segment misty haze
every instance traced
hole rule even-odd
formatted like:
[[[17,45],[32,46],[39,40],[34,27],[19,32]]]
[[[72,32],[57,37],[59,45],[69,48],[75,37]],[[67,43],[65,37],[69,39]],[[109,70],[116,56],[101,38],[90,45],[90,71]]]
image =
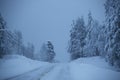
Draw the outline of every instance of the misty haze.
[[[120,0],[0,0],[0,80],[120,80]]]

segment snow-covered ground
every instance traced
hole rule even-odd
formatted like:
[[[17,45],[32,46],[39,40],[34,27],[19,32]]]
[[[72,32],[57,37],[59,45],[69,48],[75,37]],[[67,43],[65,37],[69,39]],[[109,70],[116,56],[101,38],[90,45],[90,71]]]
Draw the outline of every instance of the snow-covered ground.
[[[70,75],[69,63],[62,63],[60,64],[59,64],[51,71],[40,79],[41,80],[73,80],[71,74]]]
[[[86,64],[93,65],[100,68],[104,68],[112,70],[115,70],[115,68],[109,65],[105,60],[106,59],[98,56],[94,56],[96,57],[90,57],[84,58],[80,58],[72,62],[80,63],[81,65],[81,63]]]
[[[72,62],[71,62],[70,66],[71,64],[71,70],[70,68],[72,76],[76,79],[73,80],[81,80],[79,79],[86,80],[120,80],[120,72],[117,72],[115,68],[109,65],[105,60],[105,59],[98,56],[99,57],[92,57],[84,58],[80,58]]]
[[[50,72],[44,76],[43,77],[41,80],[120,80],[120,72],[115,71],[113,67],[109,66],[107,62],[105,62],[105,60],[99,57],[92,57],[88,58],[81,58],[77,60],[73,61],[69,63],[65,63],[57,65],[57,67],[56,67]]]
[[[51,66],[50,63],[47,63],[39,61],[29,59],[23,56],[15,55],[7,55],[2,59],[0,59],[0,80],[10,78],[16,76],[17,76],[26,72],[36,69],[38,69],[42,67],[46,67]]]
[[[120,80],[120,72],[115,71],[113,67],[109,66],[107,62],[105,62],[105,60],[99,57],[81,58],[71,62],[67,63],[48,63],[32,60],[26,58],[21,56],[14,56],[9,58],[9,56],[7,56],[2,60],[0,60],[0,80],[4,79],[11,80]]]

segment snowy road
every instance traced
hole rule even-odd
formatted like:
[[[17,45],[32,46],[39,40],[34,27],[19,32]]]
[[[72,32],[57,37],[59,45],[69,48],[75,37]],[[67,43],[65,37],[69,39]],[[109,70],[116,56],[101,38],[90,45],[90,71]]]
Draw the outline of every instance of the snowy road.
[[[70,73],[69,70],[70,72],[69,68],[69,64],[68,63],[64,64],[65,63],[59,63],[61,64],[57,64],[46,67],[41,67],[33,70],[20,75],[6,79],[4,80],[73,80],[71,77]]]
[[[67,62],[66,64],[64,63],[62,64],[60,64],[56,66],[53,70],[41,78],[40,80],[73,80],[70,74],[70,70],[69,65]]]
[[[45,67],[41,67],[39,68],[26,73],[24,73],[24,74],[9,78],[10,79],[5,79],[8,80],[119,80],[120,78],[120,72],[118,72],[111,70],[97,67],[93,65],[82,63],[70,62],[72,63],[60,63]]]
[[[112,69],[111,66],[110,66],[104,61],[100,58],[98,57],[95,57],[91,58],[82,58],[75,61],[74,61],[67,63],[50,63],[46,65],[41,65],[41,67],[40,67],[19,75],[5,79],[3,80],[120,80],[120,72],[118,72]],[[4,79],[0,79],[1,80],[2,80]],[[41,64],[43,64],[42,62]]]
[[[18,75],[4,80],[40,80],[40,78],[46,74],[51,70],[53,69],[55,65],[51,65],[47,67],[43,66],[39,68],[33,70],[20,75]]]
[[[120,72],[113,71],[111,70],[98,67],[97,67],[93,65],[82,63],[70,62],[72,63],[63,63],[62,65],[62,63],[56,66],[52,71],[48,72],[45,76],[41,77],[41,79],[39,80],[120,80]]]

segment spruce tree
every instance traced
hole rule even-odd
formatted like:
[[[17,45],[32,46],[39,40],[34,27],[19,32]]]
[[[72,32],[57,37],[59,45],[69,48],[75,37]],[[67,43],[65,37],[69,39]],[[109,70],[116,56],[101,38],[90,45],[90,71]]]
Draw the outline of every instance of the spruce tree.
[[[83,48],[85,44],[86,30],[83,17],[80,17],[82,18],[78,18],[75,22],[73,22],[71,31],[70,32],[70,38],[68,51],[70,54],[72,60],[79,58],[84,56],[83,52]]]
[[[7,30],[6,24],[2,16],[1,15],[0,13],[0,58],[4,56],[3,55],[7,54],[6,53],[6,47],[5,49],[6,44],[5,46],[6,40],[6,28]]]
[[[106,16],[106,43],[107,43],[105,47],[107,49],[105,49],[107,53],[106,58],[107,56],[107,59],[111,65],[115,65],[116,67],[120,67],[120,0],[107,0],[105,4]]]
[[[84,56],[88,57],[89,56],[98,56],[100,54],[99,51],[98,47],[100,44],[98,40],[99,33],[100,31],[100,27],[101,27],[98,22],[97,20],[93,19],[91,12],[89,12],[88,15],[88,25],[87,23],[86,28],[87,34],[85,40],[86,44],[84,48]]]
[[[49,62],[53,62],[54,60],[55,55],[54,48],[53,44],[49,41],[46,42],[48,43],[44,43],[41,48],[40,53],[40,60]]]

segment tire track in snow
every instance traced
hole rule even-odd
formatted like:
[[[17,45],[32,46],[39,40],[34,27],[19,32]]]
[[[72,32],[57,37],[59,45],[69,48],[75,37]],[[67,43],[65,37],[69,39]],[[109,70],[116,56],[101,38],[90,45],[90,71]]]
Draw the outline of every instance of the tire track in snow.
[[[32,70],[23,74],[18,75],[7,79],[3,79],[6,80],[40,80],[40,77],[44,76],[44,75],[53,69],[55,65],[53,65],[46,67],[47,66],[43,66],[39,68]]]
[[[67,64],[61,64],[59,65],[58,65],[51,71],[40,79],[41,80],[72,80],[69,68],[69,65]]]

